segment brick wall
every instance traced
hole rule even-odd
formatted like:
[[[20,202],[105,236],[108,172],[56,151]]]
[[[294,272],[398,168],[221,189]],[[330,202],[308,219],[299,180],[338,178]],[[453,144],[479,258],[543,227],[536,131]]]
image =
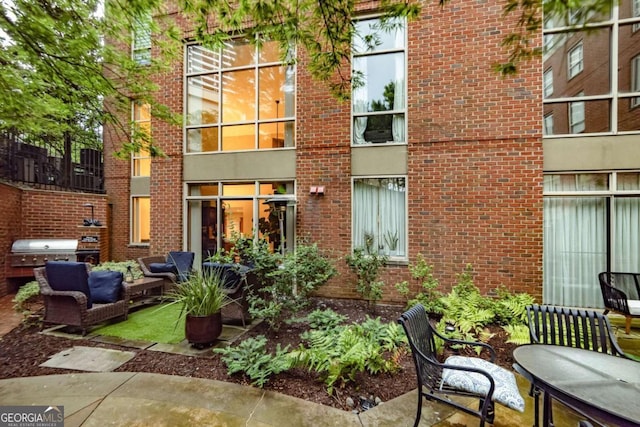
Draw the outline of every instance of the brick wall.
[[[4,218],[0,223],[0,296],[6,295],[9,289],[6,278],[5,265],[5,260],[6,254],[10,252],[12,242],[19,238],[21,226],[21,206],[20,201],[21,193],[19,189],[12,186],[0,182],[0,200],[3,200],[0,204],[0,218]]]
[[[442,8],[431,1],[424,4],[421,18],[408,25],[408,139],[409,258],[412,264],[420,252],[434,268],[434,273],[445,290],[451,289],[468,262],[472,265],[475,283],[486,293],[503,284],[515,292],[528,292],[540,299],[542,291],[542,171],[540,60],[535,60],[523,65],[517,77],[502,78],[490,66],[507,58],[499,44],[510,28],[498,3],[451,3]],[[302,64],[298,69],[298,100],[298,127],[297,138],[299,205],[299,230],[342,256],[350,250],[350,223],[349,104],[341,105],[331,98],[322,85],[312,83]],[[341,274],[320,291],[324,295],[354,297],[355,276],[346,269],[343,258],[338,263]],[[406,279],[418,290],[406,266],[390,266],[383,274],[386,301],[400,300],[392,285]],[[321,197],[306,195],[308,185],[325,185],[326,195]]]
[[[12,242],[18,239],[41,239],[56,238],[79,239],[84,235],[91,234],[102,235],[94,232],[100,229],[93,229],[83,226],[83,219],[91,217],[91,209],[82,205],[89,203],[94,205],[94,217],[107,227],[107,197],[103,195],[69,192],[40,190],[11,186],[0,182],[0,198],[4,201],[0,206],[0,213],[2,220],[0,224],[0,265],[2,269],[0,273],[0,296],[14,290],[14,284],[9,282],[6,277],[11,275],[8,271],[6,255],[10,252]]]
[[[510,29],[510,22],[503,17],[501,2],[457,2],[441,7],[435,2],[422,2],[423,10],[419,19],[410,23],[408,31],[408,130],[409,261],[413,264],[418,253],[424,254],[445,289],[450,288],[467,263],[472,263],[476,282],[485,293],[502,283],[514,291],[526,291],[541,297],[542,223],[541,61],[537,59],[523,65],[517,76],[504,78],[492,71],[492,65],[508,58],[500,43]],[[351,248],[351,194],[350,104],[337,102],[329,93],[326,84],[312,81],[305,69],[306,58],[299,52],[296,110],[298,235],[316,242],[335,257],[340,273],[320,293],[336,297],[357,297],[354,284],[355,276],[345,267],[344,256]],[[168,157],[153,160],[151,182],[152,211],[151,228],[151,253],[182,247],[182,131],[153,121],[152,133]],[[114,257],[125,257],[133,249],[128,247],[128,162],[113,161],[105,156],[106,185],[114,223],[113,246]],[[182,111],[183,90],[182,65],[177,63],[175,68],[158,78],[162,99],[175,111]],[[389,266],[382,276],[386,282],[385,301],[399,301],[392,284],[411,278],[407,265]],[[325,185],[325,196],[310,196],[307,191],[310,185]],[[373,2],[362,2],[358,9],[363,13],[372,12]]]

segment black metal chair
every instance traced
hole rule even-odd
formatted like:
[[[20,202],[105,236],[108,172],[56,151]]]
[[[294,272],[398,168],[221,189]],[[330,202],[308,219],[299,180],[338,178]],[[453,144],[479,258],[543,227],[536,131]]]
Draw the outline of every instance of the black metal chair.
[[[622,315],[626,317],[625,330],[626,334],[630,333],[632,318],[640,318],[640,274],[636,273],[606,272],[601,272],[598,276],[605,307],[604,315],[611,311]]]
[[[628,358],[618,344],[608,319],[604,314],[594,310],[576,309],[564,307],[534,304],[526,307],[531,344],[544,344],[580,348],[621,357]],[[539,425],[538,417],[539,411],[539,398],[540,392],[535,385],[535,381],[517,364],[513,364],[514,369],[532,383],[530,394],[534,399],[535,427]]]
[[[452,345],[463,345],[478,346],[489,353],[491,363],[495,360],[495,351],[489,344],[449,339],[440,334],[433,327],[423,306],[418,304],[401,315],[399,322],[403,327],[407,335],[417,372],[418,392],[418,404],[414,427],[419,425],[422,409],[422,397],[450,405],[464,412],[480,418],[480,427],[484,426],[485,421],[493,424],[494,416],[494,393],[498,384],[503,381],[485,370],[469,366],[459,366],[438,362],[437,353],[436,338],[443,340],[445,346]],[[453,372],[460,371],[464,372],[467,378],[475,374],[485,378],[489,385],[488,390],[483,394],[466,391],[448,384],[443,377],[446,371]],[[461,396],[477,398],[479,402],[477,411],[453,400],[448,396]],[[513,386],[517,395],[521,399],[515,384],[515,378],[513,378]],[[491,364],[495,368],[507,372],[496,365]],[[464,358],[479,360],[479,358]],[[514,376],[509,371],[508,375]]]

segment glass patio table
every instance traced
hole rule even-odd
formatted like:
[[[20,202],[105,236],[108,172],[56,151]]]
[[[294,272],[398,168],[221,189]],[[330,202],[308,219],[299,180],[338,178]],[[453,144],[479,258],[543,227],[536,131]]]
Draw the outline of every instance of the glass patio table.
[[[583,349],[551,345],[531,344],[516,348],[513,353],[516,363],[533,378],[534,385],[544,392],[543,409],[543,423],[545,427],[551,425],[551,398],[555,399],[593,420],[607,425],[630,426],[640,426],[640,362]]]

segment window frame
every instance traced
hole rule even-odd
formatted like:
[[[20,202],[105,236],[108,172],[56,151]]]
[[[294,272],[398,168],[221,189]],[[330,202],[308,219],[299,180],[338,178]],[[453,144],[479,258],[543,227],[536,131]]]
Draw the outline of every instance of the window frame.
[[[544,115],[543,124],[543,135],[553,135],[553,125],[554,127],[553,113],[549,113],[549,114]]]
[[[153,18],[151,12],[149,11],[140,14],[135,19],[134,28],[131,35],[131,57],[138,65],[145,66],[152,64],[151,63],[152,31],[151,27]]]
[[[569,128],[572,134],[580,134],[585,132],[586,126],[586,108],[585,101],[580,100],[578,101],[573,101],[568,103],[569,115]],[[574,114],[581,114],[581,120],[577,121],[574,121]],[[581,126],[580,130],[575,130],[576,126]],[[578,97],[585,95],[582,93],[576,96]]]
[[[147,152],[136,151],[131,153],[131,177],[147,177],[151,175],[151,155]],[[143,124],[148,124],[148,131],[151,132],[151,118],[150,105],[146,103],[142,105],[137,101],[132,101],[131,105],[132,111],[132,121],[134,127],[144,128]],[[142,119],[138,120],[138,116],[137,109],[143,109],[146,108],[148,112],[148,119]],[[148,174],[141,173],[144,169],[148,170]]]
[[[631,86],[631,93],[640,92],[640,53],[631,59],[631,74],[630,78]],[[630,109],[640,106],[640,97],[630,97]]]
[[[618,75],[624,47],[620,38],[621,30],[634,24],[640,25],[640,16],[628,18],[622,16],[627,13],[621,8],[625,5],[614,3],[608,16],[603,21],[593,20],[582,26],[566,26],[563,20],[553,16],[544,16],[543,35],[545,42],[553,40],[553,47],[543,52],[543,68],[547,63],[547,59],[554,55],[567,41],[587,32],[593,32],[599,30],[605,30],[609,32],[609,67],[607,71],[609,76],[609,91],[601,94],[584,96],[579,100],[574,99],[571,95],[562,95],[555,97],[543,98],[543,105],[548,112],[548,107],[558,104],[566,104],[576,101],[603,101],[608,103],[609,107],[608,113],[609,123],[606,129],[586,132],[578,134],[570,134],[568,130],[551,135],[542,135],[546,139],[553,139],[596,136],[631,135],[640,135],[640,129],[624,128],[620,120],[624,118],[624,114],[621,101],[636,97],[633,93],[621,89],[621,83]],[[568,64],[564,69],[569,70],[567,53],[563,54],[563,61]],[[568,111],[568,107],[563,107],[564,111]],[[633,33],[630,37],[638,37]],[[581,83],[578,79],[575,84]],[[586,109],[590,111],[588,104]]]
[[[377,180],[390,179],[404,179],[404,219],[404,232],[402,236],[397,236],[404,242],[404,246],[400,251],[405,253],[402,255],[388,255],[388,260],[391,264],[395,262],[404,263],[408,262],[409,256],[409,242],[408,238],[409,234],[409,184],[408,175],[399,174],[397,175],[385,175],[363,176],[351,176],[351,237],[351,254],[357,248],[362,248],[362,245],[357,245],[355,241],[356,238],[355,225],[356,208],[355,185],[356,180],[369,180],[373,179]]]
[[[369,52],[356,52],[352,48],[351,62],[353,65],[355,58],[363,58],[384,55],[390,55],[399,53],[403,55],[403,68],[404,72],[403,81],[403,96],[405,101],[403,108],[380,111],[354,113],[354,108],[353,103],[355,100],[352,95],[350,105],[350,139],[352,147],[363,147],[397,145],[406,145],[408,142],[408,104],[407,100],[408,88],[408,29],[407,20],[402,17],[403,33],[403,46],[399,48],[382,49]],[[384,142],[372,142],[356,143],[354,135],[355,121],[357,117],[392,116],[401,115],[403,116],[403,125],[404,141],[393,141],[393,126],[391,130],[392,134],[392,140]],[[354,22],[379,20],[382,18],[378,15],[357,17]]]
[[[567,72],[568,80],[572,79],[581,73],[584,69],[584,47],[583,42],[584,41],[580,40],[568,51],[567,56],[567,64],[568,68]],[[579,52],[576,58],[573,54]]]
[[[253,221],[251,225],[251,233],[257,238],[261,217],[260,213],[267,209],[266,202],[271,199],[278,199],[286,202],[285,237],[286,252],[295,250],[296,238],[296,225],[297,207],[296,203],[297,183],[295,179],[278,180],[274,179],[267,179],[263,180],[234,180],[226,181],[210,180],[203,182],[190,181],[184,183],[184,218],[191,218],[190,202],[216,201],[217,222],[215,232],[217,237],[217,251],[224,247],[224,236],[219,236],[224,220],[222,214],[224,202],[233,201],[244,201],[251,200]],[[184,223],[184,240],[187,244],[188,249],[196,252],[196,260],[201,259],[202,244],[199,249],[192,247],[193,240],[190,236],[192,225],[187,219]],[[262,185],[287,184],[287,191],[283,194],[263,194]],[[226,193],[225,186],[233,188],[233,186],[253,186],[253,194],[236,194],[232,191]],[[191,195],[191,190],[203,185],[215,187],[215,194],[203,195]]]
[[[148,195],[130,195],[130,246],[149,246],[151,239],[151,197]],[[140,205],[139,203],[141,199],[148,200],[148,211],[147,213],[149,222],[146,227],[150,238],[146,241],[142,238],[143,231]]]
[[[254,56],[253,64],[225,66],[221,66],[225,48],[211,49],[205,49],[215,56],[218,65],[216,69],[207,69],[189,72],[190,54],[190,47],[203,46],[193,42],[185,44],[184,55],[184,68],[183,72],[184,82],[184,98],[183,151],[184,155],[273,150],[296,148],[297,69],[294,61],[288,62],[279,57],[277,61],[264,61],[260,59],[261,50],[256,46],[252,46]],[[253,70],[254,88],[254,115],[253,119],[228,121],[224,121],[224,90],[223,77],[225,73],[234,73]],[[278,113],[275,118],[260,118],[260,70],[274,67],[282,67],[284,77],[283,84],[292,83],[290,113],[283,111],[281,117]],[[209,123],[188,123],[190,82],[198,78],[204,78],[208,76],[214,77],[214,84],[217,88],[216,99],[218,109],[216,121]],[[248,149],[225,149],[223,145],[225,129],[229,130],[242,126],[253,126],[253,147]],[[189,135],[191,131],[201,132],[210,131],[216,132],[216,147],[212,150],[190,150]],[[261,126],[276,124],[276,135],[282,129],[283,147],[267,147],[261,148]],[[246,40],[242,35],[230,39],[229,43]],[[276,111],[287,109],[286,105],[281,108],[281,102],[276,98]],[[286,145],[287,135],[291,135],[291,145]],[[291,82],[287,80],[287,73],[291,74]],[[251,46],[249,42],[245,46]]]
[[[546,98],[551,97],[553,94],[554,89],[553,82],[553,68],[549,67],[543,74],[543,97]]]

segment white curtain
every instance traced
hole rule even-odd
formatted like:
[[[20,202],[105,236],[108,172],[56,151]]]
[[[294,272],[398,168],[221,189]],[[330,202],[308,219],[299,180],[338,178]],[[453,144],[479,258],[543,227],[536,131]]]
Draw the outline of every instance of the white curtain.
[[[395,70],[395,82],[393,110],[401,110],[405,108],[405,69],[405,63],[404,54],[394,54]],[[405,121],[404,114],[394,114],[392,121],[392,133],[394,142],[405,142]],[[402,39],[402,43],[404,43],[404,33],[399,31],[396,34],[396,38],[401,37]]]
[[[360,75],[362,79],[361,86],[355,88],[352,95],[353,97],[353,112],[354,116],[358,113],[366,113],[368,110],[367,91],[366,80],[366,66],[367,62],[365,58],[354,58],[353,63],[354,72]],[[365,144],[366,142],[364,135],[367,127],[367,116],[361,116],[359,117],[354,117],[353,126],[353,144]]]
[[[606,197],[547,197],[544,201],[544,224],[543,299],[545,304],[585,307],[602,307],[602,300],[596,274],[606,270]]]
[[[354,181],[353,241],[355,247],[366,248],[366,235],[373,236],[372,251],[397,256],[406,256],[406,226],[405,197],[406,193],[403,178],[393,178],[391,179],[363,179]]]

